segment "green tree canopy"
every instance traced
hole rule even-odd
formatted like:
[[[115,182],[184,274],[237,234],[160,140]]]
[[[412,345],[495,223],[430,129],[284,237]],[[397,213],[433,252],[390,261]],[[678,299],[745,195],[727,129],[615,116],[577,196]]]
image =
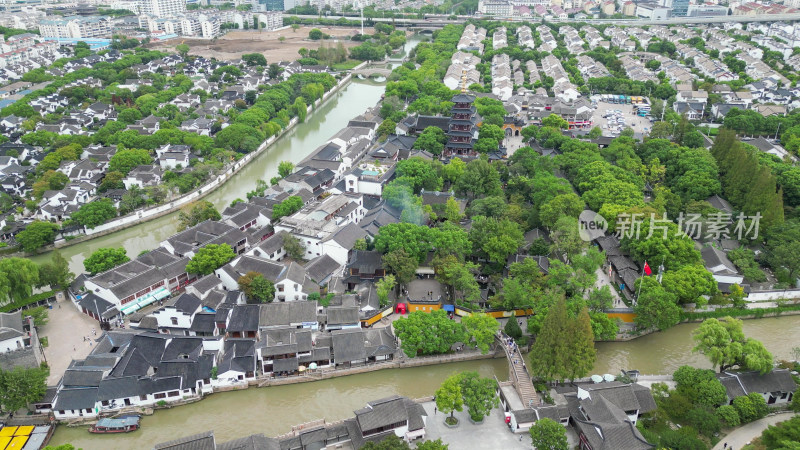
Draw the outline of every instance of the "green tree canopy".
[[[209,244],[199,249],[189,262],[186,267],[187,272],[200,275],[208,275],[234,258],[235,254],[232,248],[227,244]]]
[[[147,150],[143,149],[120,149],[110,158],[108,171],[119,172],[126,175],[134,168],[140,165],[148,165],[152,163],[152,158]]]
[[[39,368],[31,368],[27,369],[20,367],[15,367],[13,370],[7,371],[0,370],[0,404],[5,412],[15,412],[20,409],[27,408],[32,403],[40,401],[44,397],[47,388],[46,383],[48,374],[47,370]]]
[[[467,406],[469,415],[472,420],[478,422],[490,414],[492,409],[499,406],[499,399],[495,392],[497,384],[494,379],[481,377],[477,372],[466,372],[461,375],[461,387],[464,405]]]
[[[251,271],[242,276],[237,280],[239,287],[246,295],[247,303],[251,304],[266,303],[272,302],[275,296],[275,288],[273,283],[265,278],[263,275],[257,272]]]
[[[79,210],[72,214],[72,219],[78,223],[91,229],[103,224],[117,216],[117,211],[110,199],[104,198],[99,200],[93,201],[82,205]]]
[[[441,155],[444,148],[444,144],[447,142],[447,138],[443,130],[438,127],[430,126],[425,128],[417,139],[414,144],[414,148],[427,151],[437,156]]]
[[[573,379],[585,376],[592,369],[596,356],[596,350],[594,346],[594,338],[588,313],[585,309],[575,318],[570,317],[567,312],[565,299],[562,295],[548,310],[530,353],[530,368],[533,374],[547,380],[558,380]]]
[[[183,231],[207,220],[220,220],[221,216],[217,209],[210,201],[201,200],[192,203],[181,209],[178,218],[178,231]]]
[[[466,335],[462,324],[451,320],[444,310],[436,310],[429,313],[418,311],[411,312],[407,317],[402,317],[393,323],[396,333],[401,342],[401,348],[408,358],[412,358],[418,355],[438,354],[445,353],[457,342],[464,342]]]
[[[714,366],[720,366],[720,371],[737,366],[746,370],[758,370],[763,374],[773,369],[773,356],[766,349],[761,342],[751,338],[746,338],[742,329],[742,321],[728,316],[719,320],[714,318],[706,319],[694,333],[695,346],[694,351],[702,353],[707,356]]]
[[[569,448],[567,440],[565,427],[559,423],[551,419],[544,417],[536,421],[529,431],[533,447],[540,450],[568,450]]]
[[[298,211],[302,208],[303,204],[302,198],[298,196],[290,196],[278,204],[273,206],[272,217],[273,222],[278,220],[283,217],[291,215]]]
[[[659,330],[663,330],[671,327],[680,322],[681,309],[677,304],[677,299],[676,295],[668,292],[652,277],[639,278],[635,287],[638,293],[638,299],[634,309],[636,313],[635,322],[638,327],[646,329],[655,328]]]
[[[495,318],[487,314],[475,313],[462,318],[462,323],[466,331],[469,336],[470,340],[474,340],[475,346],[484,354],[488,353],[490,346],[494,341],[496,333],[499,328],[499,324]]]
[[[30,297],[32,293],[33,287],[39,285],[39,266],[31,260],[24,258],[11,257],[9,258],[0,259],[0,301],[19,301]]]
[[[25,229],[16,235],[16,240],[26,252],[32,252],[37,250],[44,246],[54,242],[56,233],[58,230],[58,226],[49,222],[41,221],[35,221],[27,225]]]
[[[461,379],[461,374],[455,374],[446,379],[435,393],[436,404],[438,409],[445,414],[450,414],[452,418],[454,413],[456,411],[462,412],[463,408],[463,397]]]
[[[83,263],[85,268],[92,276],[102,272],[104,272],[129,261],[130,261],[124,248],[100,248],[93,252]]]
[[[479,216],[475,216],[473,220],[472,226],[469,233],[469,237],[472,242],[474,249],[487,257],[490,261],[504,265],[508,256],[515,252],[523,242],[523,232],[518,224],[507,219],[499,219]]]
[[[50,262],[42,264],[39,269],[39,286],[49,286],[53,289],[60,288],[64,289],[71,284],[75,277],[74,273],[70,271],[68,262],[57,249],[52,254]]]
[[[681,266],[678,270],[668,271],[663,275],[663,285],[665,290],[676,295],[680,304],[689,303],[705,303],[705,299],[700,299],[701,294],[711,296],[717,292],[717,283],[712,274],[701,264]]]
[[[278,166],[278,172],[281,177],[284,178],[291,174],[294,170],[294,164],[290,161],[281,161]]]

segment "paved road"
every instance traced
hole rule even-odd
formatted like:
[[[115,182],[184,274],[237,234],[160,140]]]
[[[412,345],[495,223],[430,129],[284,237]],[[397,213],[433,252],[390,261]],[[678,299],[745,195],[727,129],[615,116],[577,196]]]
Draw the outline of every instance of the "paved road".
[[[739,450],[754,439],[760,436],[763,431],[771,425],[790,419],[794,413],[789,412],[785,412],[776,415],[767,417],[747,424],[736,429],[721,440],[712,450],[723,450],[724,443],[727,443],[729,448],[733,450]]]
[[[44,350],[50,370],[50,375],[47,381],[48,386],[53,386],[57,384],[73,359],[84,359],[93,348],[94,342],[82,338],[91,336],[94,340],[99,336],[100,332],[97,321],[94,320],[78,311],[68,299],[53,305],[53,309],[49,310],[49,319],[47,324],[40,329],[40,336],[48,336],[48,346]],[[92,335],[91,330],[95,328],[98,336]]]

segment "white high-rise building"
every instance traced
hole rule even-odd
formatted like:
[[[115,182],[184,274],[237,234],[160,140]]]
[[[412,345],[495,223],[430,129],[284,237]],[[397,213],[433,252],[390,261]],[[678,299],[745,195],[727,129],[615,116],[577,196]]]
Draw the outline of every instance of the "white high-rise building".
[[[148,15],[153,17],[166,18],[172,18],[176,15],[183,13],[186,8],[186,0],[139,0],[139,13],[143,15]]]
[[[112,22],[109,17],[93,16],[82,17],[80,16],[71,16],[69,17],[48,18],[40,20],[39,27],[40,35],[45,37],[68,38],[104,38],[111,36],[111,26]]]

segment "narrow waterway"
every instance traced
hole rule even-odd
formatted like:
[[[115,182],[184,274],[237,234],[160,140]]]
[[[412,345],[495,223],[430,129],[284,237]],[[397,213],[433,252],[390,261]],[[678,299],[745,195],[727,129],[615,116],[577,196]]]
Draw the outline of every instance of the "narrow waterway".
[[[213,429],[218,443],[256,433],[275,436],[291,431],[291,426],[322,418],[331,421],[352,417],[354,410],[364,407],[366,402],[395,394],[416,398],[432,395],[445,378],[453,374],[474,370],[487,377],[496,376],[500,381],[508,379],[508,367],[505,359],[492,359],[404,369],[387,370],[295,385],[277,386],[214,394],[197,403],[170,409],[156,411],[154,415],[142,418],[142,430],[122,435],[91,435],[85,426],[74,428],[59,426],[49,445],[71,443],[77,448],[88,450],[102,449],[129,450],[150,449],[157,443]]]
[[[593,373],[602,374],[607,373],[618,374],[620,370],[637,369],[643,374],[670,374],[683,365],[704,368],[712,368],[708,360],[703,354],[691,352],[694,344],[691,333],[699,327],[700,323],[680,324],[665,331],[656,333],[625,342],[605,342],[597,344],[598,354]],[[791,349],[800,345],[800,315],[778,317],[749,320],[743,320],[743,330],[746,336],[760,340],[778,361],[792,359]]]

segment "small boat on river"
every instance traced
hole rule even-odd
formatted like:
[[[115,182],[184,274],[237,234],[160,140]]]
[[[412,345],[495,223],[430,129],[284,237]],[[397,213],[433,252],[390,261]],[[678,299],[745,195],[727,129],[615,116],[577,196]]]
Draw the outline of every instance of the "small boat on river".
[[[99,420],[97,424],[90,427],[88,432],[97,434],[112,433],[125,433],[137,430],[139,427],[140,416],[136,415],[127,415],[116,418],[104,418]]]

